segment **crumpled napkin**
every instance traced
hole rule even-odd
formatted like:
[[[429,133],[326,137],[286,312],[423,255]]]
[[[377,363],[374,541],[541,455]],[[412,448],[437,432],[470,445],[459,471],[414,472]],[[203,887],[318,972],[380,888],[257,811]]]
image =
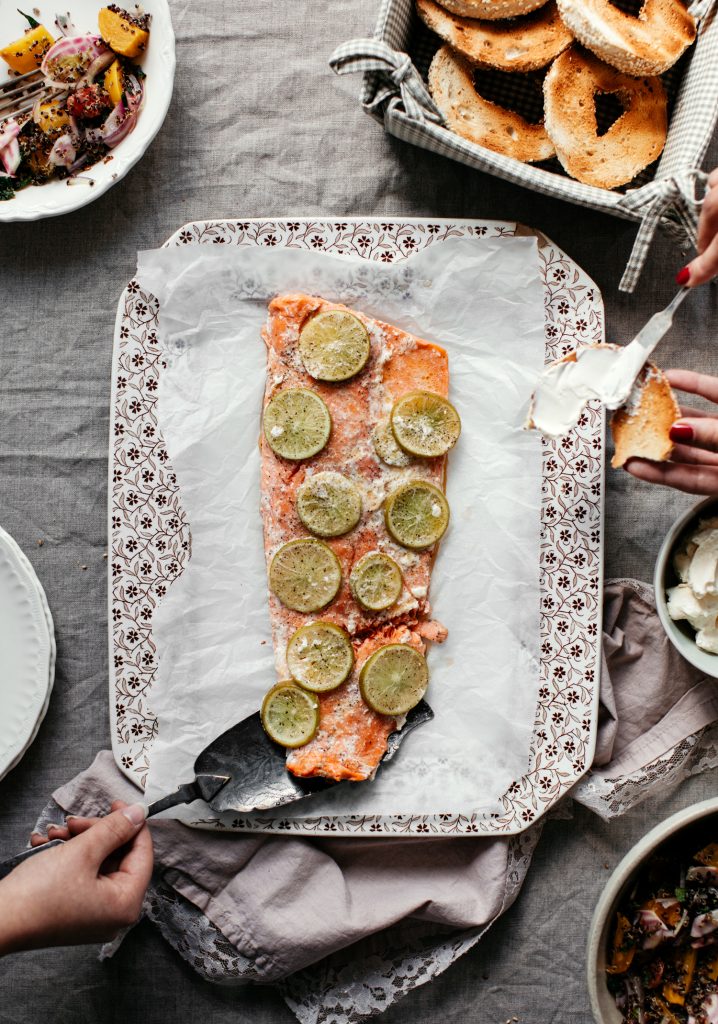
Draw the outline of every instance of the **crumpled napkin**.
[[[192,830],[174,821],[151,823],[157,866],[144,908],[165,936],[206,978],[225,983],[280,983],[286,1000],[302,1022],[316,1021],[320,1007],[332,1007],[332,1020],[353,1022],[375,1013],[418,984],[425,983],[473,946],[514,900],[521,887],[542,828],[541,821],[518,837],[466,839],[324,839],[228,834]],[[652,765],[676,761],[676,751],[718,719],[718,688],[675,652],[660,626],[650,587],[629,579],[607,583],[604,598],[603,668],[598,740],[593,771],[572,790],[572,797],[609,817],[650,794]],[[118,770],[107,750],[84,772],[58,790],[39,827],[67,813],[94,815],[105,812],[111,799],[137,800],[137,791]]]

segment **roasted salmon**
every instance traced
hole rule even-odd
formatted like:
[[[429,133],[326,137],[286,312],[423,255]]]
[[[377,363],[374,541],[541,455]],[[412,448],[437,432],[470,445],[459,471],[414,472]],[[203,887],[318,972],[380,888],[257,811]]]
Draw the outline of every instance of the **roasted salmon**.
[[[410,466],[389,466],[378,457],[372,439],[372,430],[387,417],[397,398],[420,389],[447,397],[449,384],[448,357],[442,348],[352,310],[369,331],[371,350],[367,364],[355,378],[338,384],[321,383],[308,375],[298,354],[299,333],[312,316],[330,310],[347,310],[344,306],[301,293],[278,296],[270,303],[268,321],[263,335],[267,348],[267,378],[264,408],[277,392],[287,388],[308,388],[322,397],[332,416],[332,431],[327,445],[315,457],[295,463],[276,454],[261,434],[261,501],[267,566],[283,543],[309,535],[296,511],[296,493],[309,472],[336,471],[352,480],[361,492],[364,507],[360,523],[347,534],[327,541],[342,565],[342,585],[335,599],[319,613],[308,616],[285,607],[270,591],[269,601],[277,677],[287,679],[286,647],[290,636],[302,625],[320,618],[343,627],[351,637],[356,659],[353,673],[338,689],[320,695],[320,725],[313,740],[288,754],[287,766],[296,776],[321,776],[336,780],[363,780],[373,775],[385,751],[389,734],[397,728],[397,719],[375,713],[360,697],[357,674],[369,655],[387,643],[406,643],[423,652],[426,641],[440,642],[447,631],[430,621],[429,584],[436,547],[418,551],[399,546],[386,531],[382,507],[388,492],[406,480],[421,478],[443,489],[447,456],[411,460]],[[378,550],[390,555],[401,568],[405,584],[397,603],[383,612],[365,612],[354,599],[348,584],[351,568],[365,553]]]

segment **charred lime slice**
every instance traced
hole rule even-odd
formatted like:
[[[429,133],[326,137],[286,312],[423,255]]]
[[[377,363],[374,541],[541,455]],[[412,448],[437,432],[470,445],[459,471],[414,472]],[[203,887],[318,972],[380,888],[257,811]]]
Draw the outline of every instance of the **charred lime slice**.
[[[331,310],[315,315],[300,332],[299,343],[299,352],[306,371],[317,380],[332,382],[340,382],[348,379],[360,372],[367,363],[370,353],[370,341],[367,329],[357,317],[347,311]]]
[[[411,457],[397,444],[390,422],[386,419],[377,424],[372,432],[372,442],[377,455],[386,465],[397,467],[407,467],[411,462]]]
[[[269,567],[269,585],[272,592],[287,608],[306,613],[316,612],[331,602],[341,586],[341,569],[339,561],[330,547],[321,541],[311,538],[290,541],[282,546],[275,554]]]
[[[320,396],[307,389],[285,389],[275,394],[266,407],[263,419],[264,434],[269,445],[275,453],[287,459],[296,460],[308,459],[322,450],[329,440],[332,424],[329,410]]]
[[[305,688],[313,692],[322,692],[333,690],[346,680],[352,669],[354,662],[354,653],[350,639],[346,631],[330,622],[318,621],[298,628],[290,639],[287,648],[287,664],[292,677]]]
[[[365,702],[375,711],[381,714],[396,716],[405,714],[421,700],[428,686],[428,670],[426,661],[422,654],[404,644],[390,644],[379,649],[365,662],[360,674],[360,691]]]
[[[290,681],[277,683],[266,695],[263,701],[261,711],[261,721],[265,730],[272,740],[285,747],[294,748],[304,745],[314,737],[319,723],[319,704],[315,696]]]
[[[419,550],[429,547],[438,541],[443,535],[448,525],[450,513],[448,502],[440,489],[426,481],[418,479],[407,482],[395,490],[387,497],[384,507],[386,527],[391,536],[404,547]]]
[[[346,533],[355,527],[360,519],[362,511],[362,501],[358,488],[347,478],[338,472],[326,471],[308,476],[297,490],[296,506],[299,517],[306,528],[311,532],[322,537],[335,537]]]
[[[426,391],[417,391],[403,396],[394,404],[391,414],[391,426],[396,440],[403,450],[415,456],[428,457],[438,457],[449,451],[457,441],[461,430],[461,422],[457,411],[449,401],[434,393]]]
[[[403,583],[401,569],[392,558],[382,552],[370,552],[362,557],[352,568],[349,581],[351,591],[356,601],[367,611],[380,611],[388,608],[397,601],[402,591]]]

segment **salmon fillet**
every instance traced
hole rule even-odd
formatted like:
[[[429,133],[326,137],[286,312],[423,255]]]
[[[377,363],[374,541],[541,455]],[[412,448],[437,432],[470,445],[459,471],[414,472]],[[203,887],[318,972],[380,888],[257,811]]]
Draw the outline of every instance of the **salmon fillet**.
[[[309,535],[296,512],[296,492],[309,472],[339,471],[359,486],[363,501],[362,519],[350,533],[327,541],[342,564],[342,586],[332,604],[311,616],[288,609],[270,592],[269,607],[278,680],[289,678],[285,652],[289,638],[301,626],[321,618],[343,627],[352,638],[356,659],[351,677],[334,691],[319,695],[321,721],[315,738],[306,745],[288,753],[287,768],[297,776],[362,781],[374,773],[386,749],[388,736],[398,727],[396,718],[377,714],[364,703],[359,692],[358,675],[364,661],[378,648],[389,643],[407,643],[424,653],[425,641],[441,642],[447,631],[430,621],[429,586],[435,548],[413,552],[397,544],[386,531],[382,508],[386,495],[405,480],[421,478],[443,488],[447,456],[428,460],[414,459],[407,468],[389,467],[378,458],[372,442],[372,428],[387,417],[396,399],[411,391],[426,390],[448,397],[448,356],[442,348],[351,310],[365,325],[372,341],[369,362],[357,377],[340,384],[326,384],[307,375],[298,352],[299,331],[313,315],[329,310],[348,310],[345,306],[303,294],[280,295],[270,303],[268,321],[263,335],[267,348],[267,378],[264,407],[280,389],[306,386],[321,396],[330,410],[333,426],[329,442],[317,456],[301,462],[288,461],[275,454],[261,433],[261,503],[267,568],[277,550],[288,541]],[[354,601],[348,582],[352,566],[366,553],[377,550],[387,553],[401,566],[405,584],[397,603],[383,612],[367,613]]]

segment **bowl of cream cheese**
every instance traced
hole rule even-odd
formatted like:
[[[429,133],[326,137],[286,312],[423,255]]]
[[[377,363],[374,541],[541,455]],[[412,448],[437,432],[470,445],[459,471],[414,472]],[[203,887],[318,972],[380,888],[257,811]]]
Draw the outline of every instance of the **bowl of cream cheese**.
[[[659,551],[654,574],[655,599],[660,619],[668,638],[682,655],[697,668],[709,675],[718,678],[718,498],[711,497],[702,501],[680,517],[668,533]]]

